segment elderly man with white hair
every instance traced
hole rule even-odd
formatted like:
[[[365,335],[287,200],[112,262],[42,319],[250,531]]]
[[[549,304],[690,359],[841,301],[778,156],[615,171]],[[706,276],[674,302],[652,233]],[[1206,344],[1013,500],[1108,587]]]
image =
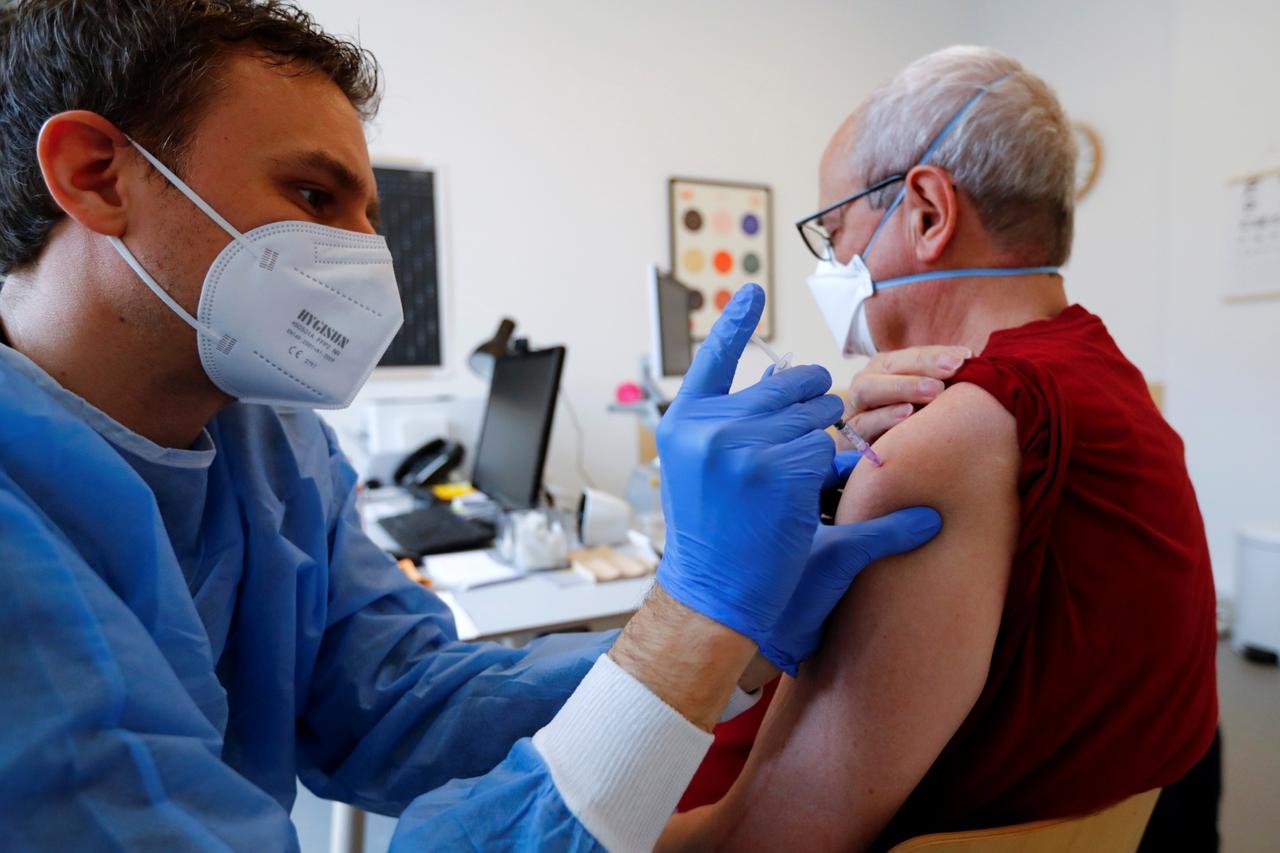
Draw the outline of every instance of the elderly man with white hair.
[[[871,373],[897,369],[887,351],[926,345],[952,346],[961,365],[937,363],[896,408],[859,398],[857,381],[849,404],[884,465],[858,464],[835,516],[843,524],[915,502],[936,506],[945,518],[941,536],[915,553],[883,560],[866,571],[839,606],[819,655],[780,685],[743,770],[726,748],[711,753],[682,807],[704,805],[674,819],[662,841],[668,846],[770,849],[878,849],[921,834],[1084,814],[1181,779],[1209,750],[1216,727],[1214,591],[1201,515],[1186,471],[1181,441],[1157,412],[1141,374],[1122,354],[1099,318],[1067,299],[1060,271],[1072,245],[1074,148],[1068,120],[1050,88],[1016,61],[993,49],[955,47],[922,58],[877,91],[839,127],[820,167],[820,211],[799,225],[819,265],[809,284],[843,354],[874,355]]]

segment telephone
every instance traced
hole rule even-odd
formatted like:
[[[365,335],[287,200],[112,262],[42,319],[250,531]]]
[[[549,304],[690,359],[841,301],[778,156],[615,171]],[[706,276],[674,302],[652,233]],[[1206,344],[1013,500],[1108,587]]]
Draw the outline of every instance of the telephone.
[[[445,438],[435,438],[408,455],[395,470],[393,477],[395,484],[408,490],[420,490],[445,482],[449,474],[464,460],[464,449],[458,442]]]

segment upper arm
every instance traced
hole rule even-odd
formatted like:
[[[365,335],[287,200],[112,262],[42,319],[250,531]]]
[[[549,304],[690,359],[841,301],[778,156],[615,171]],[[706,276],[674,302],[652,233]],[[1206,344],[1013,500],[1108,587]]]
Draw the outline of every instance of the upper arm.
[[[495,643],[459,643],[450,610],[438,596],[409,581],[363,531],[358,515],[350,467],[336,452],[333,457],[335,493],[341,508],[329,533],[331,566],[326,578],[323,631],[304,687],[306,699],[297,727],[300,778],[311,790],[327,798],[347,800],[378,811],[401,810],[417,795],[455,778],[478,776],[498,764],[516,740],[530,735],[552,718],[597,658],[612,643],[613,633],[553,635],[514,650]]]
[[[287,849],[297,844],[286,810],[221,759],[222,738],[208,716],[217,713],[212,670],[203,675],[196,611],[173,607],[157,624],[174,644],[167,655],[141,620],[155,614],[145,606],[157,599],[164,610],[168,579],[157,576],[144,545],[130,551],[138,572],[153,574],[129,589],[144,607],[136,614],[88,561],[0,469],[0,649],[0,720],[0,817],[7,843],[18,849]],[[99,566],[116,558],[96,553]],[[76,521],[84,521],[95,513],[86,509]]]
[[[861,464],[853,474],[836,518],[845,524],[916,504],[933,505],[943,515],[943,530],[932,543],[914,552],[880,562],[865,571],[837,609],[821,652],[801,672],[797,681],[782,685],[745,770],[722,805],[719,824],[729,833],[728,841],[769,847],[774,842],[803,846],[865,847],[874,840],[926,772],[968,714],[984,686],[1001,615],[1018,527],[1019,505],[1016,487],[1019,458],[1014,420],[993,397],[975,386],[960,384],[882,438],[875,448],[885,461],[883,469]]]

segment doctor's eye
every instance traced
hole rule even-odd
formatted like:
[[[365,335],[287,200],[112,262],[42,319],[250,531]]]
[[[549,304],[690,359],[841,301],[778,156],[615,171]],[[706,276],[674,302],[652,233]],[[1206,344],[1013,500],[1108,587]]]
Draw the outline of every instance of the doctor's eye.
[[[333,200],[332,194],[323,190],[311,187],[301,187],[299,192],[310,207],[318,211],[325,209]]]

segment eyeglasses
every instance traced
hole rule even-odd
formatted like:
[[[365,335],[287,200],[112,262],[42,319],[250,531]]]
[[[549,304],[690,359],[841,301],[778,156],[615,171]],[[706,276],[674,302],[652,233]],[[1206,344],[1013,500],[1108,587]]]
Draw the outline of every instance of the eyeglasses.
[[[830,233],[822,223],[824,217],[842,207],[889,186],[906,178],[906,174],[895,174],[828,206],[796,223],[796,227],[810,252],[820,260],[833,260],[834,254]]]

